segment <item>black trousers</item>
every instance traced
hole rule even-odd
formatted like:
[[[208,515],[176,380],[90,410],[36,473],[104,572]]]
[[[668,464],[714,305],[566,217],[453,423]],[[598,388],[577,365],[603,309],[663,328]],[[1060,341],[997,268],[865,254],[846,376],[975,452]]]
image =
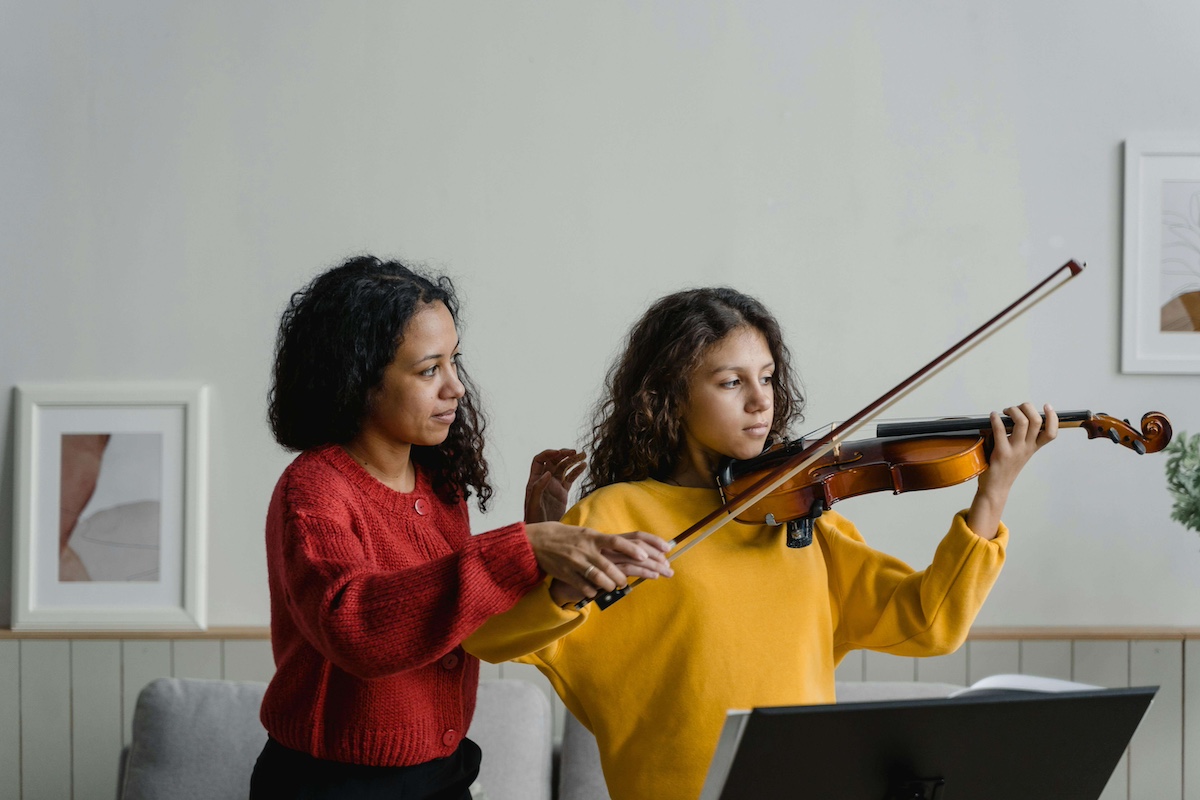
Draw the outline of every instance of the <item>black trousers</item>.
[[[478,775],[481,755],[480,747],[464,737],[455,753],[448,757],[406,767],[383,767],[349,764],[321,759],[285,747],[269,737],[267,743],[256,762],[251,779],[250,800],[340,800],[347,798],[362,800],[470,800],[469,788]]]

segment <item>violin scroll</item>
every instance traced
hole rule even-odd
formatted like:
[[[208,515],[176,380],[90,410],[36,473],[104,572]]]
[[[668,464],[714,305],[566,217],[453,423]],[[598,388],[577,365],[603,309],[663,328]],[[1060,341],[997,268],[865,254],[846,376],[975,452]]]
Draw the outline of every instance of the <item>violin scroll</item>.
[[[1088,439],[1105,437],[1140,454],[1153,453],[1164,449],[1170,442],[1173,432],[1169,419],[1161,412],[1148,412],[1140,419],[1141,429],[1137,429],[1127,420],[1121,420],[1106,414],[1095,414],[1079,424],[1087,431]]]

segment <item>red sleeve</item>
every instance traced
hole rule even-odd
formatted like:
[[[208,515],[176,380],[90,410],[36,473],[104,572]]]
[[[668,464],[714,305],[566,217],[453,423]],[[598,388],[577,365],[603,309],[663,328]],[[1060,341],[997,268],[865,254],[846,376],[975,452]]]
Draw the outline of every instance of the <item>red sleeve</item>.
[[[454,648],[491,616],[509,609],[529,590],[539,584],[542,576],[521,522],[465,539],[455,551],[392,571],[381,571],[368,559],[360,536],[345,526],[320,517],[296,513],[282,523],[279,576],[291,616],[302,633],[326,658],[347,672],[363,678],[377,677],[426,665]]]

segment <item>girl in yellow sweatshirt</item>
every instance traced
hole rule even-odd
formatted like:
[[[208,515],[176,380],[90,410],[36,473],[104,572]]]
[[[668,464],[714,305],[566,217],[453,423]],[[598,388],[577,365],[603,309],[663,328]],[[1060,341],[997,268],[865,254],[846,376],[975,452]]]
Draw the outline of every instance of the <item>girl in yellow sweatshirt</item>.
[[[681,558],[671,579],[644,582],[631,596],[599,613],[592,604],[577,612],[578,591],[556,580],[526,595],[510,612],[492,618],[465,643],[467,650],[488,661],[519,660],[539,666],[572,713],[596,735],[606,780],[612,800],[696,800],[728,709],[834,702],[834,669],[848,651],[865,648],[909,657],[949,653],[961,645],[1001,567],[1008,535],[999,518],[1014,480],[1034,452],[1057,435],[1057,418],[1048,405],[1043,416],[1029,403],[1005,410],[1015,423],[1010,434],[993,413],[994,450],[969,509],[954,516],[929,566],[922,572],[868,546],[853,524],[832,510],[818,517],[811,546],[788,549],[784,526],[727,524]],[[729,288],[682,291],[655,302],[630,333],[623,354],[608,375],[605,397],[597,407],[584,497],[562,521],[603,531],[641,530],[670,539],[721,504],[714,477],[722,458],[751,459],[800,417],[803,403],[778,324],[759,302]]]

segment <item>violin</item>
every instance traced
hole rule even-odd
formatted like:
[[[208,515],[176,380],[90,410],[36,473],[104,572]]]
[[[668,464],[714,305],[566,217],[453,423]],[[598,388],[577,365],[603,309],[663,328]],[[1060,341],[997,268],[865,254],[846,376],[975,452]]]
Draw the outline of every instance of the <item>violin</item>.
[[[993,442],[990,417],[974,417],[877,424],[875,438],[842,442],[734,517],[737,522],[773,525],[787,524],[787,546],[797,548],[811,544],[814,521],[835,503],[846,498],[881,491],[898,493],[952,486],[975,478],[987,469]],[[1060,428],[1083,428],[1091,439],[1106,438],[1139,454],[1158,452],[1169,444],[1173,432],[1168,418],[1160,412],[1149,412],[1142,417],[1139,430],[1126,420],[1084,410],[1059,414]],[[724,461],[716,477],[723,504],[732,504],[760,479],[807,448],[811,442],[803,438],[774,444],[752,459]],[[1014,423],[1010,417],[1002,416],[1005,429],[1011,431]]]
[[[728,500],[673,538],[677,545],[668,558],[673,561],[722,527],[740,516],[796,476],[809,469],[829,453],[849,445],[848,437],[945,367],[1083,272],[1084,264],[1071,260],[1052,272],[991,318],[908,377],[860,410],[830,432],[812,442],[805,441],[791,453],[783,454],[779,464],[752,474],[749,486],[734,499]],[[627,586],[597,595],[594,600],[584,599],[574,605],[580,610],[593,601],[602,611],[626,596],[645,579],[639,578]],[[1156,433],[1154,438],[1141,436],[1149,453],[1149,441],[1158,441]],[[802,538],[804,522],[794,525]],[[1164,416],[1157,425],[1166,423]],[[986,452],[982,462],[986,467]],[[808,513],[814,507],[810,502]]]

